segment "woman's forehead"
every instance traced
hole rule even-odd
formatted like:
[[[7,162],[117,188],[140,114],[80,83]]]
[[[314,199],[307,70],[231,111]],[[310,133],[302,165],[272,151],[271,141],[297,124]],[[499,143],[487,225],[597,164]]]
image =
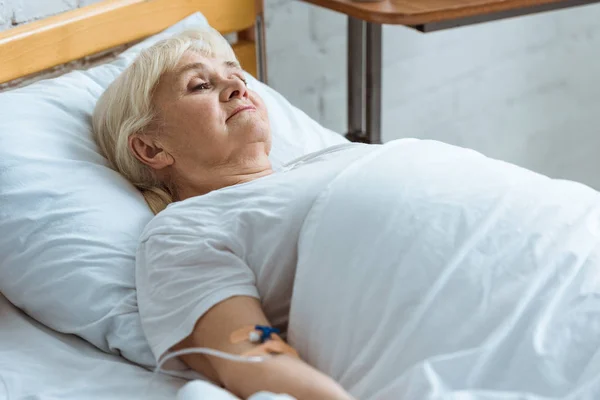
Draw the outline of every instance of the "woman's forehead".
[[[176,65],[175,69],[179,68],[186,64],[194,62],[211,63],[213,58],[212,57],[208,57],[203,54],[199,52],[190,50],[186,50],[182,55]]]
[[[175,66],[175,67],[164,74],[162,81],[168,81],[171,83],[175,83],[185,79],[189,75],[196,73],[220,71],[224,71],[230,69],[236,69],[241,70],[239,63],[235,60],[229,60],[222,58],[214,57],[210,57],[191,51],[187,51],[181,58]]]
[[[237,60],[231,60],[227,58],[219,57],[210,57],[195,51],[187,50],[182,56],[176,65],[174,69],[175,74],[178,74],[186,70],[195,69],[208,69],[231,68],[241,68]]]

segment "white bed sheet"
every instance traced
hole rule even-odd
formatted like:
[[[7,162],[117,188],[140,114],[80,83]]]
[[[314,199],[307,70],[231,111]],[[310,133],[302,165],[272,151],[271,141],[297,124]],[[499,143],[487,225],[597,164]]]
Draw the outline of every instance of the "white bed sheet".
[[[120,357],[102,352],[87,342],[75,336],[58,333],[33,320],[15,307],[0,293],[0,400],[176,400],[178,391],[189,381],[161,374],[155,374]],[[234,395],[205,381],[194,381],[190,386],[186,387],[184,399],[213,400],[231,400],[238,399]],[[254,395],[250,400],[293,400],[291,397],[262,392]]]
[[[152,372],[128,362],[120,357],[104,353],[78,337],[57,333],[36,322],[14,307],[4,296],[0,295],[0,399],[5,400],[121,400],[151,399],[160,400],[175,400],[178,389],[187,382],[179,379],[157,374],[148,391],[147,389],[153,377]]]

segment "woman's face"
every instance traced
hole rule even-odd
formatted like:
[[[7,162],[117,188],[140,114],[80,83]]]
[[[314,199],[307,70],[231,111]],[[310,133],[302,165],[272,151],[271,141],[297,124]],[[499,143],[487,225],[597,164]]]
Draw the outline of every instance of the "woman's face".
[[[251,174],[266,166],[271,146],[270,127],[266,107],[258,95],[247,88],[242,70],[237,63],[215,58],[208,58],[189,50],[184,55],[174,70],[166,73],[162,76],[154,94],[153,102],[158,114],[157,127],[157,142],[166,155],[168,165],[164,166],[160,163],[150,166],[156,169],[169,168],[170,178],[175,180],[178,185],[200,185],[202,180],[212,179],[209,173],[236,175]]]

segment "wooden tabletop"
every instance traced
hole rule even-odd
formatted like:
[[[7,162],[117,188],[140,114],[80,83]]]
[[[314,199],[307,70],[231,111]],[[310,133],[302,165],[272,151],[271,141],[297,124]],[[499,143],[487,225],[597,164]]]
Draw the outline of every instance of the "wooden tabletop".
[[[521,10],[525,13],[535,10],[542,11],[557,8],[567,7],[593,3],[599,0],[384,0],[377,2],[361,2],[350,0],[302,0],[304,1],[346,14],[370,22],[411,26],[415,26],[444,21],[448,21],[490,14]]]

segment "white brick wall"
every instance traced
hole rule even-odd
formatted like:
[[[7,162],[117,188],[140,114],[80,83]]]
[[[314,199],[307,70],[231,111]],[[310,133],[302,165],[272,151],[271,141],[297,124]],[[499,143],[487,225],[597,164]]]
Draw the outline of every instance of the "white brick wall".
[[[404,27],[385,27],[384,32],[383,130],[384,140],[405,137],[431,138],[476,149],[488,155],[515,163],[555,177],[578,180],[600,189],[600,157],[595,156],[600,146],[600,5],[585,7],[491,23],[424,35]],[[346,120],[346,17],[294,0],[265,0],[267,8],[267,31],[270,84],[310,115],[332,129],[343,133]],[[95,2],[98,0],[0,0],[0,29]]]
[[[5,0],[10,4],[12,4],[12,9],[15,23],[19,24],[50,15],[66,11],[78,7],[77,0]]]
[[[600,144],[600,4],[438,32],[425,34],[403,27],[384,27],[383,138],[387,140],[404,137],[430,138],[476,149],[492,157],[506,160],[554,177],[577,180],[600,189],[600,159],[597,155]],[[315,118],[336,131],[343,132],[346,126],[346,20],[344,16],[292,0],[267,0],[270,83]]]
[[[12,8],[10,6],[7,2],[9,0],[0,0],[0,30],[3,30],[8,28],[11,27]]]

